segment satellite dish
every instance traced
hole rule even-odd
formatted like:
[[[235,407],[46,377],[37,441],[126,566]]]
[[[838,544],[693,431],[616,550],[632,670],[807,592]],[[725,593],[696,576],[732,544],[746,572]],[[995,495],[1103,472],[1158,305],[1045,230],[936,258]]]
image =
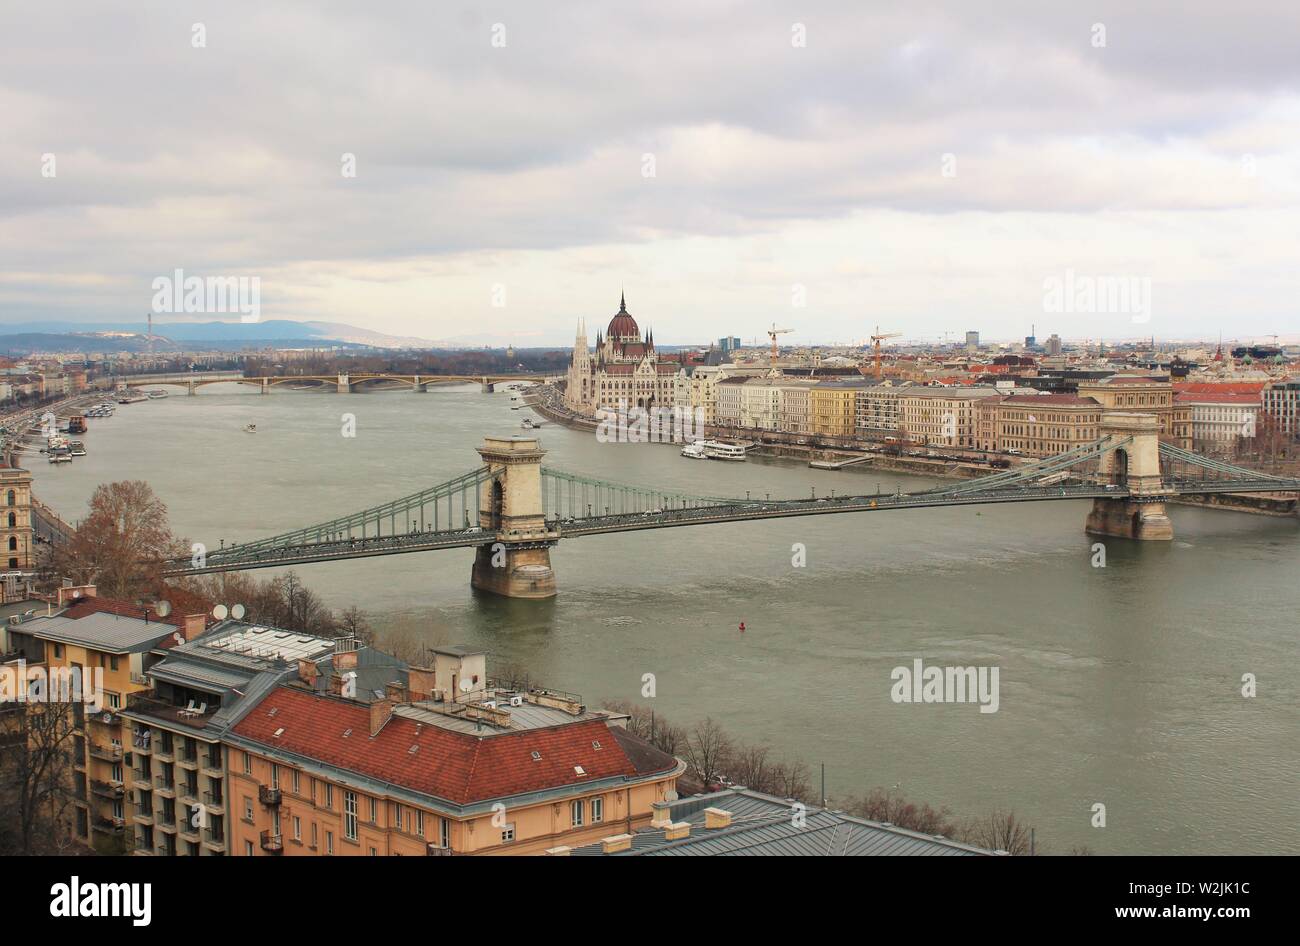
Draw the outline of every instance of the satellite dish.
[[[469,692],[472,690],[473,686],[472,682],[468,680],[461,680],[460,687],[463,692]]]
[[[169,601],[164,600],[158,602],[155,606],[156,614],[160,617],[166,617],[171,614],[172,607]]]
[[[214,617],[219,621],[227,619],[228,613],[227,606],[219,604],[213,608],[212,613]]]
[[[242,604],[237,604],[232,607],[230,612],[232,617],[236,620],[242,620],[247,612]]]

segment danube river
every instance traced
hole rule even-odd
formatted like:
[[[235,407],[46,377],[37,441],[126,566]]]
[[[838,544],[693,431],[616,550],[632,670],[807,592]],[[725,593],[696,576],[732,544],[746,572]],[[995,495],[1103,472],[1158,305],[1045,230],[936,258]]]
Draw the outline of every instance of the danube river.
[[[1300,522],[1174,506],[1175,542],[1139,545],[1112,539],[1102,569],[1082,528],[1087,504],[1062,502],[873,513],[664,530],[572,540],[551,553],[561,594],[552,602],[505,601],[470,592],[470,551],[435,552],[301,567],[298,573],[333,607],[359,606],[384,621],[411,627],[433,644],[472,644],[596,705],[607,699],[639,700],[644,673],[656,675],[655,710],[678,724],[712,716],[734,735],[808,764],[815,783],[823,762],[832,799],[882,786],[967,816],[1010,808],[1036,829],[1039,845],[1060,854],[1083,845],[1099,853],[1300,853],[1300,646]],[[281,391],[266,395],[217,384],[198,394],[124,406],[85,435],[89,456],[55,468],[33,457],[37,495],[73,520],[97,483],[121,479],[146,479],[169,506],[174,530],[195,542],[244,541],[340,515],[444,481],[479,464],[474,448],[485,434],[523,434],[508,393],[482,395],[476,386],[350,395]],[[548,426],[539,432],[549,465],[599,478],[705,494],[782,496],[924,488],[930,480],[861,470],[815,471],[796,461],[761,460],[732,464],[686,460],[670,447],[598,444],[592,435]],[[998,667],[999,709],[983,714],[976,705],[894,703],[890,671],[919,658],[928,664]],[[1242,698],[1241,677],[1258,675],[1258,697]],[[1091,826],[1096,803],[1106,805],[1106,827]],[[806,547],[806,567],[791,566],[796,542]],[[356,437],[343,437],[344,413],[355,414]]]

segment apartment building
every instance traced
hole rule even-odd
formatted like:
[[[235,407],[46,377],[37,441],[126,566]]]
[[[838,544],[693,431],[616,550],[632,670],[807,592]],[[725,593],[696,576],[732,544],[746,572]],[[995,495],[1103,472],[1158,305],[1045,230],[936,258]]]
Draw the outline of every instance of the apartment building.
[[[909,439],[930,444],[971,448],[976,446],[980,404],[986,399],[999,397],[999,392],[994,388],[912,387],[901,394],[898,401],[899,427],[906,432]]]
[[[993,451],[1015,451],[1029,457],[1040,458],[1061,454],[1098,439],[1101,408],[1096,400],[1068,394],[1022,394],[983,400],[979,407],[979,428],[976,445],[979,449]]]
[[[809,391],[809,427],[812,433],[823,436],[850,438],[855,436],[857,417],[857,400],[859,392],[871,386],[868,382],[853,380],[849,381],[825,381],[816,383]]]
[[[435,649],[433,667],[410,668],[407,687],[393,687],[367,705],[313,688],[309,680],[281,684],[263,696],[226,737],[230,753],[231,854],[246,856],[387,856],[539,854],[559,846],[576,846],[649,825],[656,804],[672,797],[684,764],[626,732],[624,716],[589,710],[576,696],[548,690],[513,690],[489,684],[483,652],[462,648]]]
[[[5,628],[5,653],[21,656],[29,666],[42,665],[50,673],[71,673],[95,683],[101,705],[95,707],[79,701],[68,704],[74,720],[72,790],[74,809],[72,832],[75,839],[105,854],[124,853],[131,849],[127,812],[129,801],[127,772],[132,763],[132,751],[121,714],[131,696],[148,688],[145,670],[156,648],[203,628],[204,615],[160,618],[153,610],[96,596],[93,586],[61,589],[46,615],[35,615]]]
[[[792,433],[807,433],[811,432],[810,415],[810,393],[816,382],[787,379],[779,385],[780,393],[779,413],[776,429]]]
[[[1105,411],[1137,412],[1155,414],[1159,419],[1162,439],[1176,446],[1190,450],[1192,446],[1191,408],[1187,404],[1175,404],[1173,386],[1167,378],[1131,375],[1116,375],[1103,379],[1078,382],[1077,394],[1081,397],[1089,397],[1097,401]]]
[[[720,426],[740,426],[742,421],[744,400],[743,387],[750,378],[745,375],[734,375],[720,378],[716,384],[716,424]]]
[[[1242,439],[1253,440],[1256,434],[1259,413],[1262,409],[1261,396],[1246,393],[1198,392],[1177,392],[1174,404],[1191,410],[1192,450],[1206,454],[1227,454]]]
[[[222,741],[234,724],[264,695],[285,680],[308,676],[322,688],[332,687],[352,693],[363,703],[392,682],[405,680],[405,663],[380,651],[358,646],[349,639],[328,639],[280,628],[228,620],[159,654],[162,658],[147,671],[150,690],[133,696],[123,714],[131,726],[133,805],[131,817],[135,851],[158,856],[222,856],[231,853],[228,827],[232,817],[226,747]]]
[[[900,428],[899,399],[902,393],[914,387],[911,382],[894,383],[890,380],[864,387],[857,392],[855,408],[857,415],[855,425],[860,436],[878,438],[883,435],[891,435]]]
[[[1272,418],[1282,432],[1292,437],[1300,436],[1300,380],[1284,379],[1267,385],[1262,392],[1262,410]]]
[[[10,571],[31,571],[35,566],[34,532],[32,518],[32,475],[29,471],[0,462],[0,502],[3,506],[0,514],[0,551]]]
[[[784,382],[779,378],[751,378],[743,385],[739,386],[741,401],[740,426],[751,429],[774,430],[780,428],[782,390]]]

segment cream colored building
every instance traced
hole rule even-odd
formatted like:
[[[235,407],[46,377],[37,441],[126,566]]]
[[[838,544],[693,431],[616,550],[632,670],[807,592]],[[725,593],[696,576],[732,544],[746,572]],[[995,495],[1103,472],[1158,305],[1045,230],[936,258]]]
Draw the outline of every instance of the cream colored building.
[[[976,446],[980,404],[987,398],[1000,396],[995,388],[945,388],[915,387],[906,390],[899,398],[899,428],[905,431],[909,439],[930,444],[968,448]]]
[[[1107,411],[1154,414],[1158,417],[1161,439],[1184,449],[1192,449],[1192,426],[1190,406],[1175,403],[1173,387],[1168,379],[1145,376],[1118,375],[1096,381],[1085,381],[1078,384],[1078,396],[1093,398]]]

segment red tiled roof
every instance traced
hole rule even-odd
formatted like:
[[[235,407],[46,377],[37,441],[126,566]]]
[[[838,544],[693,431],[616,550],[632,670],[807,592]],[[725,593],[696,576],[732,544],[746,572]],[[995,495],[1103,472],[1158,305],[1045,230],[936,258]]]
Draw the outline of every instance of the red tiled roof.
[[[1201,382],[1190,382],[1174,383],[1173,388],[1177,392],[1205,394],[1212,393],[1259,394],[1267,383],[1263,381],[1251,381],[1249,382],[1225,382],[1221,383]]]
[[[1261,405],[1261,399],[1258,393],[1210,392],[1177,392],[1174,400],[1179,403],[1211,403],[1234,404],[1246,404]]]
[[[66,611],[65,616],[75,620],[97,613],[103,612],[143,620],[147,617],[151,621],[156,621],[180,627],[184,626],[184,616],[175,612],[165,617],[159,617],[152,607],[148,608],[121,600],[101,597],[87,597],[80,600]]]
[[[677,763],[671,757],[652,749],[649,760],[633,761],[603,719],[583,720],[552,727],[494,734],[484,737],[457,732],[395,714],[375,736],[369,736],[369,708],[364,705],[283,686],[271,692],[233,729],[236,734],[252,741],[451,802],[463,804],[585,783],[611,777],[632,778],[670,770]],[[577,775],[574,766],[581,766],[586,775]],[[532,752],[539,752],[541,761],[533,761]]]

